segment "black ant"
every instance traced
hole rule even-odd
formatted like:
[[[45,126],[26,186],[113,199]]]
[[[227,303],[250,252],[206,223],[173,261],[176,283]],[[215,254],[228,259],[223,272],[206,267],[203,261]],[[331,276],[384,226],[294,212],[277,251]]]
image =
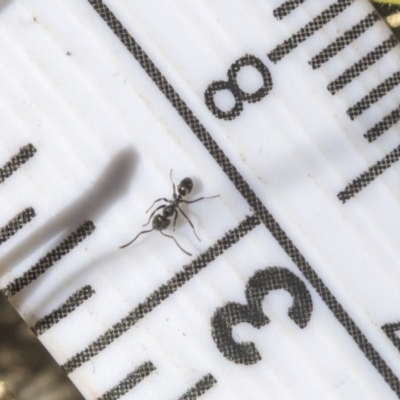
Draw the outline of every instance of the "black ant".
[[[208,197],[203,197],[190,201],[184,200],[184,197],[190,194],[193,188],[193,182],[191,178],[187,177],[180,182],[177,187],[178,195],[176,192],[175,184],[172,179],[172,170],[170,171],[170,177],[173,187],[173,199],[169,200],[165,198],[160,198],[156,200],[146,212],[147,214],[156,203],[163,200],[168,203],[157,207],[150,215],[147,223],[142,226],[148,225],[152,219],[152,229],[142,231],[132,240],[126,244],[120,247],[120,249],[127,247],[131,244],[142,234],[151,232],[155,230],[159,231],[163,236],[173,239],[178,247],[187,255],[192,256],[192,254],[184,250],[173,236],[168,235],[163,232],[170,224],[170,220],[174,215],[173,229],[174,231],[179,211],[188,222],[192,228],[195,235],[199,241],[201,241],[196,232],[192,223],[188,217],[180,207],[179,204],[184,203],[189,204],[197,202],[204,199],[208,199],[218,197],[219,195]],[[156,212],[162,208],[162,213],[156,215]]]

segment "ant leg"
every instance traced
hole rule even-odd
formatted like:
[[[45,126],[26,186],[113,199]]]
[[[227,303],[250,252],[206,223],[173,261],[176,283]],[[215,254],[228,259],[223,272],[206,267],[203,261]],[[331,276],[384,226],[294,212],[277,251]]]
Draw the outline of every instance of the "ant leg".
[[[195,235],[200,242],[201,240],[198,236],[192,223],[185,213],[183,211],[179,206],[179,205],[177,206],[179,210],[185,218],[189,223],[193,230]]]
[[[175,231],[176,222],[177,220],[178,214],[177,210],[174,211],[174,215],[173,230]]]
[[[145,231],[140,232],[135,238],[126,244],[118,248],[122,249],[128,246],[134,242],[141,234],[150,232],[154,230],[154,227],[153,229]]]
[[[145,226],[148,225],[154,215],[159,209],[167,207],[165,206],[167,205],[162,205],[158,207],[151,213],[151,216],[150,214],[149,218],[146,224],[145,224],[141,226]]]
[[[192,201],[181,200],[181,202],[189,204],[194,203],[200,201],[204,199],[210,199],[214,198],[219,197],[219,195],[215,195],[215,196],[206,197],[202,197],[194,200]]]
[[[175,199],[177,197],[175,183],[173,182],[172,175],[172,168],[170,171],[170,179],[172,183],[173,187],[173,198]]]
[[[164,198],[160,198],[154,201],[154,202],[149,208],[146,212],[147,214],[150,210],[155,204],[156,203],[162,200],[164,200],[166,202],[170,202],[168,199]]]
[[[166,234],[161,231],[159,232],[166,237],[173,239],[179,248],[186,254],[190,256],[192,256],[192,254],[186,251],[182,248],[174,237]]]

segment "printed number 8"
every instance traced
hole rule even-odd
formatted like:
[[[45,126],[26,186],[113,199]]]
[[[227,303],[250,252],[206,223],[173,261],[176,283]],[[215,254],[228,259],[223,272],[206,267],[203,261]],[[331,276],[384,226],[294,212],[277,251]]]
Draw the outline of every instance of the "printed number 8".
[[[263,64],[261,60],[252,55],[246,55],[239,59],[232,65],[228,71],[228,81],[215,81],[209,85],[205,93],[205,102],[210,111],[219,119],[232,120],[239,116],[243,110],[243,102],[255,103],[261,100],[269,93],[273,86],[271,75],[267,67]],[[237,82],[237,75],[243,66],[251,66],[258,70],[262,77],[263,81],[263,85],[254,93],[247,93],[240,89]],[[217,92],[223,90],[229,90],[235,98],[235,104],[229,111],[224,111],[217,107],[214,100],[214,97]]]

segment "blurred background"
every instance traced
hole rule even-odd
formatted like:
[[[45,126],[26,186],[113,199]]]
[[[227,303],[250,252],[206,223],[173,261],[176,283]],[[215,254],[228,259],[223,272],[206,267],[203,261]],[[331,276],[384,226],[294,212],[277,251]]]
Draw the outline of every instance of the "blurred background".
[[[29,328],[2,294],[0,292],[0,400],[84,400],[65,374]]]
[[[0,292],[0,400],[84,400],[64,372],[52,358],[51,356]],[[392,2],[397,2],[397,0],[375,0],[374,4],[382,16],[392,28],[396,35],[400,39],[400,5],[390,4]]]

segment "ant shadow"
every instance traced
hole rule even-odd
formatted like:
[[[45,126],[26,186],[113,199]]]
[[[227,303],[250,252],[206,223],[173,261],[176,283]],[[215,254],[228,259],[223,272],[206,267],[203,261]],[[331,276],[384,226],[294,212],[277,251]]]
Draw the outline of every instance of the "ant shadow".
[[[125,149],[118,153],[102,173],[94,187],[71,204],[36,231],[16,246],[4,256],[0,258],[0,274],[6,269],[11,270],[13,266],[17,264],[33,253],[36,249],[50,241],[56,236],[65,233],[64,238],[86,220],[95,220],[106,211],[112,203],[123,195],[128,190],[128,186],[132,179],[133,170],[133,164],[136,154],[133,149]]]
[[[116,255],[119,251],[119,249],[114,249],[94,259],[89,263],[83,266],[77,271],[69,275],[67,279],[63,280],[60,284],[52,286],[51,290],[48,290],[47,294],[31,308],[31,313],[36,314],[38,310],[42,310],[48,304],[50,300],[58,296],[61,289],[66,287],[73,288],[66,296],[63,300],[60,297],[60,304],[55,306],[57,307],[65,302],[69,296],[73,295],[73,291],[79,290],[83,286],[82,282],[87,282],[84,284],[90,284],[91,281],[92,271],[98,271],[102,268],[108,268],[116,263]],[[35,288],[28,286],[25,290],[35,290]],[[96,291],[96,287],[92,287]],[[76,284],[80,286],[78,288]]]
[[[35,309],[40,310],[46,304],[48,304],[48,299],[50,299],[58,294],[61,286],[72,288],[82,284],[82,282],[90,282],[93,270],[98,272],[103,268],[108,268],[112,265],[118,264],[118,257],[125,257],[119,249],[114,249],[96,258],[92,259],[92,261],[76,271],[72,273],[61,283],[57,286],[53,286],[45,298],[44,298],[34,306],[36,308],[31,310],[35,314]],[[201,192],[203,184],[198,179],[194,178],[194,186],[197,190],[194,191],[194,197],[198,197],[196,192]],[[181,224],[188,224],[182,216],[177,220],[177,226]],[[171,195],[165,198],[172,198],[173,194],[172,187],[172,182],[171,185]],[[194,262],[189,258],[188,263]],[[178,183],[180,183],[174,180],[176,186]],[[172,227],[170,233],[174,233]],[[192,237],[196,238],[194,232]]]
[[[191,195],[192,198],[198,197],[198,193],[201,193],[204,185],[203,186],[203,182],[198,178],[194,176],[193,178],[192,176],[193,184],[193,189]]]
[[[13,0],[0,0],[0,11],[5,8],[13,2]]]

